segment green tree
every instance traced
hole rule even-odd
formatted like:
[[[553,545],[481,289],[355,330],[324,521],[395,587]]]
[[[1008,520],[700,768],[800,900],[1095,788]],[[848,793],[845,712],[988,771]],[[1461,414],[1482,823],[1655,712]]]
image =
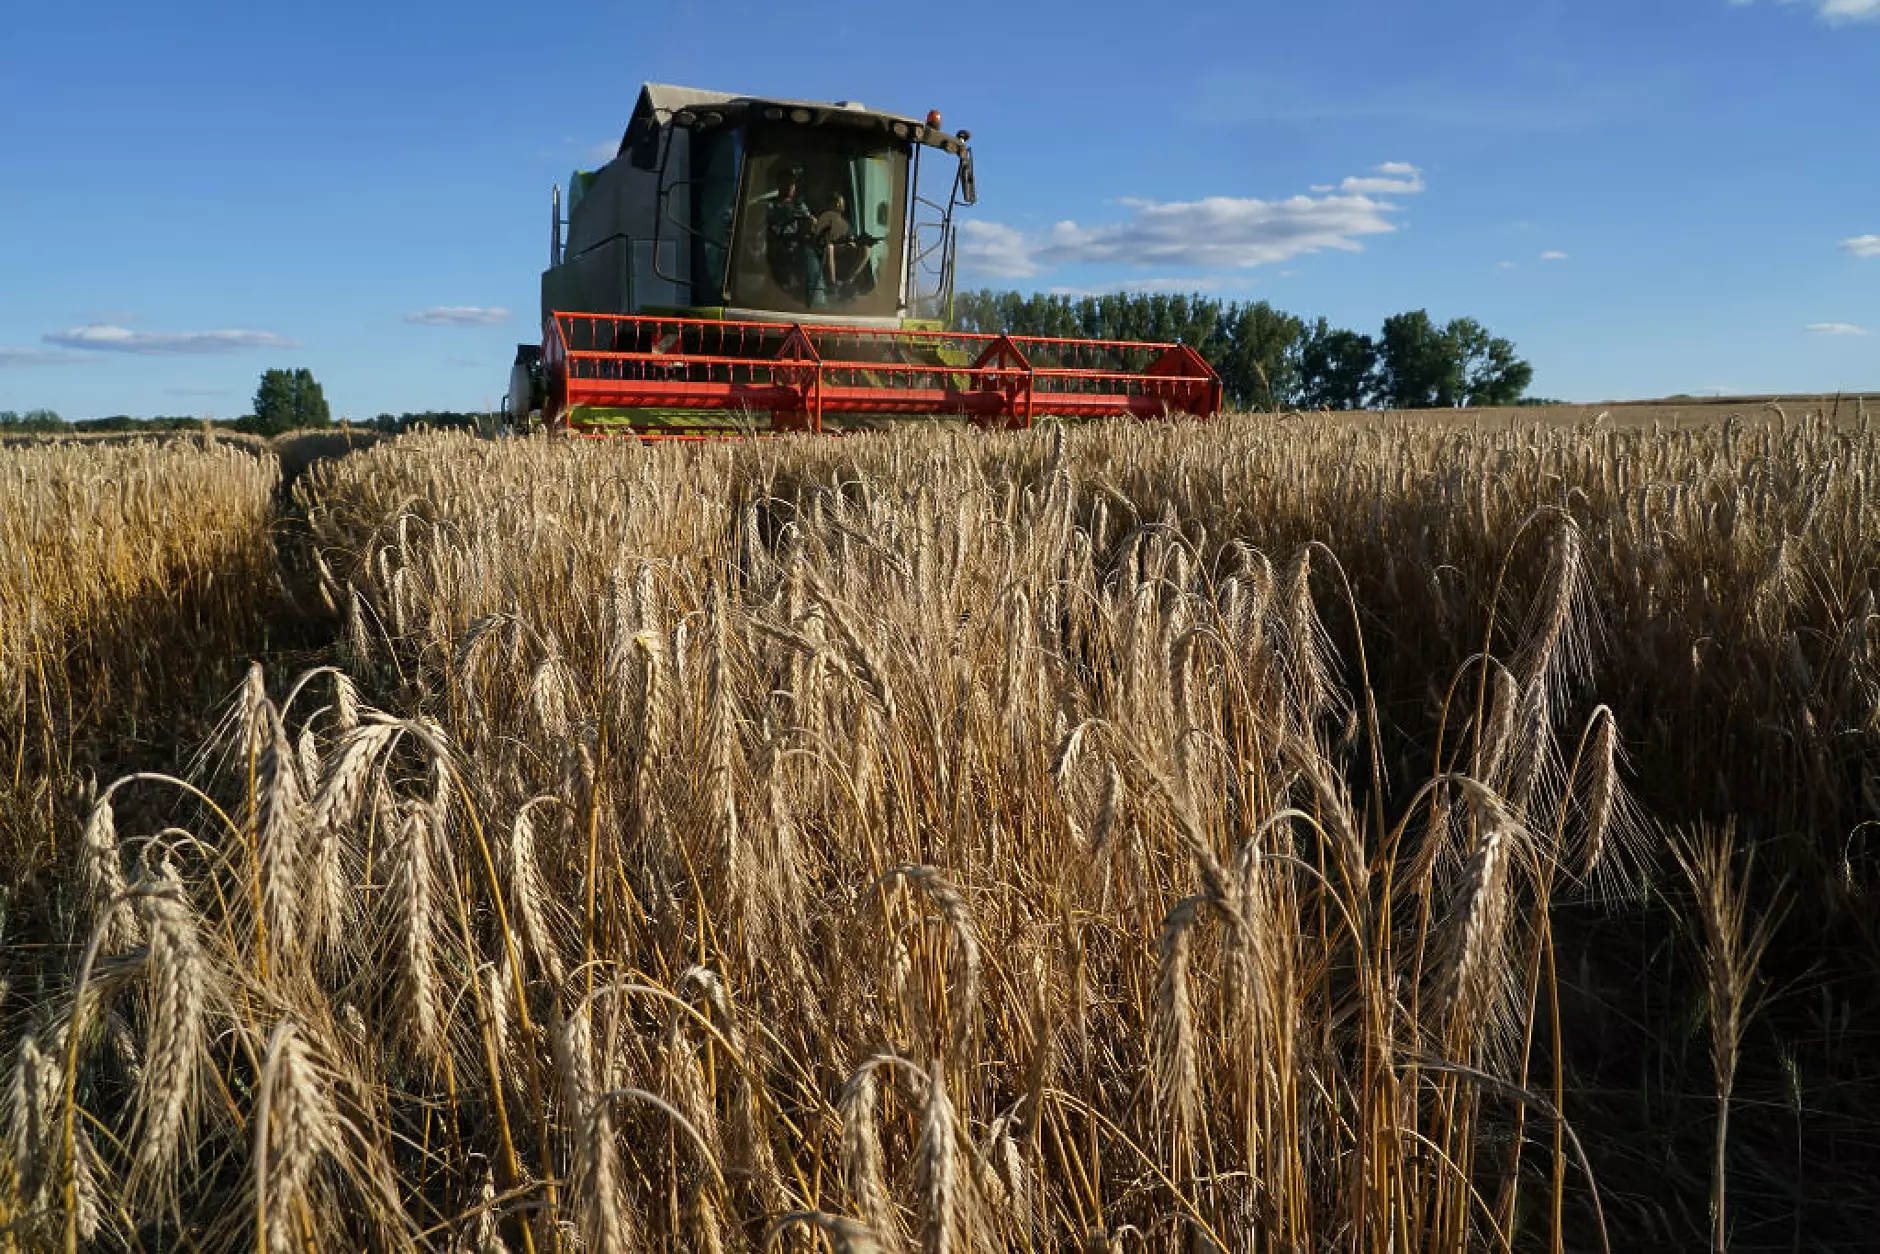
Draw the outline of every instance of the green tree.
[[[1346,329],[1332,327],[1322,316],[1305,333],[1301,342],[1298,404],[1303,408],[1342,411],[1364,408],[1373,391],[1378,363],[1377,346],[1371,337]]]
[[[1301,319],[1263,301],[1230,307],[1221,319],[1227,328],[1218,347],[1193,337],[1190,342],[1220,373],[1227,398],[1232,407],[1272,410],[1296,404],[1300,388],[1300,347],[1306,328]]]
[[[1230,406],[1267,409],[1295,406],[1349,411],[1374,404],[1403,408],[1517,404],[1532,378],[1532,367],[1516,355],[1512,344],[1473,319],[1459,318],[1439,327],[1423,309],[1390,317],[1377,338],[1332,326],[1322,317],[1310,325],[1264,301],[1242,305],[1196,295],[1117,292],[1085,297],[978,290],[958,293],[954,306],[954,323],[960,330],[1127,341],[1181,341],[1190,345],[1218,370]]]
[[[1465,382],[1455,343],[1444,329],[1438,328],[1424,309],[1391,316],[1385,320],[1379,337],[1377,394],[1384,407],[1405,409],[1452,407],[1459,403],[1465,393]]]
[[[305,367],[292,370],[270,369],[263,373],[253,401],[253,430],[260,435],[273,436],[290,430],[331,427],[333,421],[321,386]]]
[[[9,410],[0,412],[0,430],[41,433],[48,432],[58,432],[67,428],[60,415],[53,410],[40,408],[22,414]]]
[[[1516,355],[1512,343],[1505,338],[1492,336],[1479,322],[1469,318],[1451,320],[1445,330],[1463,380],[1463,403],[1472,406],[1506,406],[1518,403],[1532,380],[1533,367]]]

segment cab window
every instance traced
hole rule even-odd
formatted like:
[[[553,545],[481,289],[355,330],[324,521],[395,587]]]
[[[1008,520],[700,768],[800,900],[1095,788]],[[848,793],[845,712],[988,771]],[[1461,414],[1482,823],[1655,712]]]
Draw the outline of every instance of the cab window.
[[[898,312],[908,154],[905,146],[839,129],[788,126],[753,129],[741,188],[730,303],[744,308],[892,317]]]

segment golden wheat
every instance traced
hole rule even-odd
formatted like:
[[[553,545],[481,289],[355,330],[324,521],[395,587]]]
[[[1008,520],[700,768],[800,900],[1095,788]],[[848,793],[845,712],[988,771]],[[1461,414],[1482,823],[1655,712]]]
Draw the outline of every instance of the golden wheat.
[[[1724,787],[1819,788],[1880,754],[1873,445],[1821,421],[1694,432],[1415,429],[1248,417],[1203,428],[1122,425],[1020,438],[939,430],[833,443],[657,448],[410,438],[310,472],[296,492],[344,670],[245,684],[194,787],[137,777],[90,808],[68,931],[93,950],[76,994],[43,997],[14,1052],[6,1207],[49,1232],[163,1244],[192,1222],[228,1246],[623,1250],[775,1246],[968,1251],[993,1248],[1464,1249],[1598,1240],[1602,1197],[1555,1116],[1577,1113],[1560,1049],[1552,922],[1562,887],[1640,865],[1642,821],[1619,771],[1636,736],[1665,741],[1725,700],[1775,712],[1774,760]],[[1710,787],[1716,763],[1655,753],[1669,786]],[[1602,676],[1611,659],[1672,695],[1650,710]],[[134,1079],[94,1025],[127,1022]],[[240,1161],[244,1188],[178,1167]],[[1549,1206],[1516,1205],[1521,1180],[1545,1180]],[[1529,1106],[1555,1125],[1551,1145],[1522,1131]]]

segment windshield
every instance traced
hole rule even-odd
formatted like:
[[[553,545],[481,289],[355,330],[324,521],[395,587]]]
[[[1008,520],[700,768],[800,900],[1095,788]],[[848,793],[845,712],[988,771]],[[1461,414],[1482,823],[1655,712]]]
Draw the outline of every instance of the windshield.
[[[839,129],[790,126],[754,129],[750,137],[738,224],[730,297],[732,305],[749,309],[891,317],[898,313],[908,155],[905,146]]]

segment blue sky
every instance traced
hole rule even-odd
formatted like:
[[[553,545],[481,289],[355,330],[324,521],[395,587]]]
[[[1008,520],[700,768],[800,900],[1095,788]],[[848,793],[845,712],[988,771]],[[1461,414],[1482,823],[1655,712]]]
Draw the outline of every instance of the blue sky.
[[[962,248],[966,284],[1078,291],[1151,286],[1253,300],[1367,331],[1409,307],[1481,319],[1536,363],[1535,392],[1586,401],[1683,393],[1880,388],[1880,0],[1486,0],[1148,3],[865,5],[699,2],[271,4],[267,3],[10,5],[0,46],[0,409],[54,408],[66,416],[244,413],[263,368],[308,366],[340,415],[498,404],[516,342],[536,339],[550,186],[612,149],[643,79],[762,94],[855,100],[972,129],[981,194]]]

